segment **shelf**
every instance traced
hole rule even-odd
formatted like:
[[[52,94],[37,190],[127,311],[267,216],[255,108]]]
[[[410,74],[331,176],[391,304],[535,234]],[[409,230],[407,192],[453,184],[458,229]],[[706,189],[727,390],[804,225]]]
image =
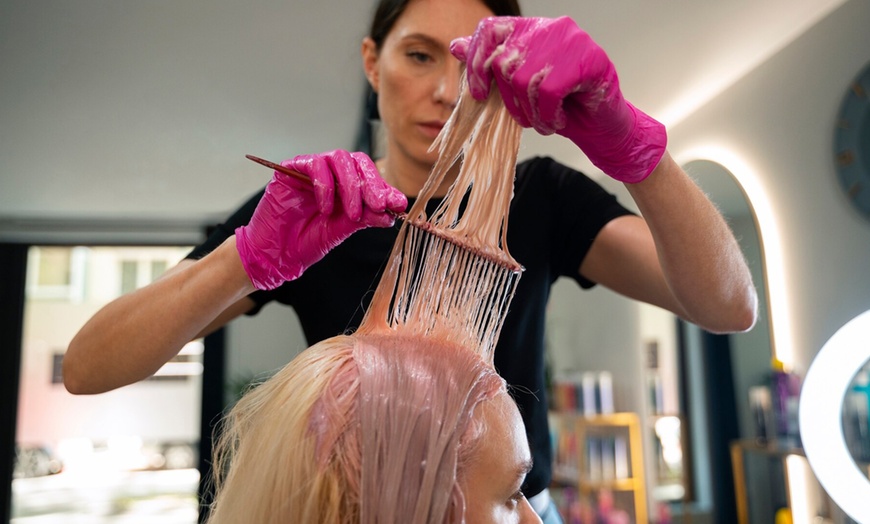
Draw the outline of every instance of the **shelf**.
[[[632,516],[632,522],[648,522],[640,419],[637,414],[628,412],[589,416],[578,413],[556,413],[550,412],[551,427],[554,432],[554,448],[553,485],[554,489],[569,487],[588,495],[607,491],[625,494],[623,502],[631,506],[627,509]],[[590,465],[590,455],[594,458]]]
[[[634,413],[625,412],[623,413],[617,413],[602,415],[589,416],[578,414],[564,414],[567,416],[576,417],[581,424],[590,427],[630,427],[638,423],[638,416]]]
[[[558,465],[554,465],[552,473],[552,482],[565,485],[578,485],[580,481],[579,474],[576,468],[569,468]]]
[[[597,481],[580,481],[579,484],[582,491],[596,491],[604,489],[608,489],[614,491],[632,491],[639,488],[643,482],[641,479],[631,478],[627,478],[625,479],[620,479]]]
[[[802,448],[791,446],[784,446],[776,443],[776,441],[760,442],[757,440],[740,440],[732,443],[732,450],[735,446],[744,452],[750,452],[763,454],[775,457],[784,457],[792,455],[802,456],[806,456]]]
[[[792,503],[786,464],[789,457],[806,457],[805,451],[799,447],[783,445],[775,441],[761,442],[754,440],[738,440],[732,442],[730,448],[737,508],[738,524],[747,524],[758,519],[758,512],[762,513],[764,518],[771,517],[775,508],[769,508],[764,506],[768,499],[755,497],[750,501],[750,494],[755,494],[761,483],[772,486],[785,493],[785,503],[790,508]],[[819,509],[824,511],[826,516],[832,515],[834,504],[815,479],[811,483],[820,495]],[[858,462],[858,467],[870,478],[870,465]],[[758,477],[759,466],[765,464],[764,471],[768,472],[762,478]],[[751,473],[751,467],[755,468],[755,473]],[[750,486],[751,481],[756,486]]]

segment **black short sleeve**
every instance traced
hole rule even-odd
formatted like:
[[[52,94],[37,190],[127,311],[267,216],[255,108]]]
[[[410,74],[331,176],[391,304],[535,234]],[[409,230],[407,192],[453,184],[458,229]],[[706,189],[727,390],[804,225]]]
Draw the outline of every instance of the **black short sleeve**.
[[[230,237],[234,235],[237,228],[248,224],[265,191],[264,187],[252,196],[224,222],[216,225],[205,241],[193,249],[185,258],[197,260],[207,255]],[[248,311],[246,315],[255,315],[267,303],[273,299],[269,292],[257,291],[248,296],[256,303],[255,307]]]
[[[509,247],[540,243],[543,237],[549,241],[539,247],[547,253],[528,253],[528,257],[545,256],[552,275],[572,278],[584,288],[594,287],[595,283],[579,275],[579,268],[598,233],[609,222],[617,217],[632,214],[630,210],[621,205],[614,196],[589,177],[548,157],[537,157],[519,164],[515,189],[515,197],[518,201],[512,209],[509,227],[527,231],[519,236]]]

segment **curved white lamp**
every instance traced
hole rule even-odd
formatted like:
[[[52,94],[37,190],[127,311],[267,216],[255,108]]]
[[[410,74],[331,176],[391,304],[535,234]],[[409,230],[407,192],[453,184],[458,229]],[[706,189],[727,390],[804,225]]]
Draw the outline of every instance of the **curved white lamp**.
[[[841,509],[856,521],[870,523],[870,481],[859,469],[847,447],[842,427],[841,413],[845,396],[855,375],[870,359],[870,310],[856,317],[840,328],[822,348],[813,361],[807,373],[802,389],[799,406],[799,421],[801,437],[809,464],[825,490]]]

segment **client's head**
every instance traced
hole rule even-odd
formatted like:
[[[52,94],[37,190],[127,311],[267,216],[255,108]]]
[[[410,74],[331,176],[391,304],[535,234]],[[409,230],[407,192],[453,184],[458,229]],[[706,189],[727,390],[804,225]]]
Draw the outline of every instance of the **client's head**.
[[[392,335],[335,337],[310,347],[270,379],[242,398],[229,415],[217,449],[215,469],[219,474],[215,505],[210,523],[238,522],[373,523],[443,523],[539,522],[519,490],[531,461],[522,421],[501,377],[473,350],[443,342]]]

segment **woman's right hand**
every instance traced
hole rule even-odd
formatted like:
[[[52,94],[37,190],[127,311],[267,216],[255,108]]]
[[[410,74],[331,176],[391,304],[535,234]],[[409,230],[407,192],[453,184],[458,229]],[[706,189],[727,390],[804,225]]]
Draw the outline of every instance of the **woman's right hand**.
[[[236,246],[246,272],[256,289],[274,289],[284,282],[298,278],[304,271],[356,231],[369,227],[391,227],[395,222],[394,214],[406,211],[407,198],[381,178],[373,161],[365,153],[337,150],[321,154],[299,156],[283,161],[282,165],[308,176],[312,182],[305,182],[279,172],[275,172],[249,224],[236,229]]]

